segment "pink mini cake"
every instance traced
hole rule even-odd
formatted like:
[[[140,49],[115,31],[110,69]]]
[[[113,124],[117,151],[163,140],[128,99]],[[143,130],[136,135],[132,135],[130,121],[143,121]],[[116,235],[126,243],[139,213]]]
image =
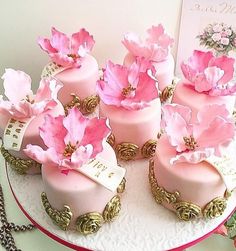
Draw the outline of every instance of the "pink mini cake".
[[[196,115],[199,110],[205,105],[216,104],[225,104],[231,115],[234,109],[235,102],[236,82],[232,83],[233,76],[234,72],[234,59],[223,56],[217,58],[213,56],[212,52],[208,52],[194,51],[193,55],[189,59],[188,63],[182,63],[181,67],[185,78],[182,82],[178,83],[175,88],[173,97],[172,102],[190,107],[192,110],[193,115],[192,118],[196,120]]]
[[[69,112],[67,117],[60,116],[54,118],[50,115],[46,117],[44,125],[40,128],[41,132],[41,137],[48,148],[45,152],[41,147],[34,145],[28,145],[25,151],[29,156],[42,164],[42,175],[44,187],[44,191],[41,196],[43,205],[46,212],[55,224],[63,230],[71,229],[75,229],[80,233],[85,235],[97,232],[103,223],[112,221],[119,213],[121,207],[120,196],[116,193],[122,193],[125,188],[124,169],[117,165],[116,155],[110,145],[106,141],[106,136],[111,132],[106,123],[106,119],[97,119],[99,118],[88,119],[84,118],[76,108],[72,108]]]
[[[143,158],[148,158],[154,155],[157,138],[160,128],[161,110],[161,106],[155,81],[148,73],[150,65],[147,61],[142,61],[138,61],[133,63],[129,68],[121,65],[116,65],[109,61],[104,72],[104,80],[98,81],[97,90],[101,100],[100,105],[100,116],[104,117],[108,117],[112,132],[108,140],[115,150],[118,158],[122,160],[129,160]]]
[[[158,141],[155,157],[150,161],[149,179],[151,186],[152,193],[156,202],[175,212],[180,219],[187,221],[199,217],[212,218],[220,216],[224,211],[226,207],[228,197],[235,186],[226,182],[230,175],[235,179],[235,145],[226,147],[229,142],[233,143],[233,139],[235,132],[234,124],[227,110],[224,105],[212,105],[203,107],[198,114],[199,121],[190,125],[190,120],[191,112],[189,108],[178,105],[167,105],[163,107],[163,125],[165,132]],[[228,175],[227,179],[224,178]]]
[[[5,74],[1,77],[4,81],[5,95],[8,99],[8,101],[0,99],[0,136],[3,140],[1,148],[1,152],[6,161],[20,174],[26,174],[24,173],[33,174],[40,173],[40,164],[28,158],[23,151],[28,144],[34,142],[44,148],[45,146],[39,135],[39,127],[43,124],[45,115],[48,114],[55,115],[64,114],[64,109],[57,99],[57,93],[61,86],[55,80],[45,79],[41,80],[40,85],[35,95],[34,96],[31,90],[31,77],[21,71],[16,71],[12,69],[6,69]]]
[[[124,65],[129,66],[134,62],[137,57],[144,58],[151,61],[156,71],[155,77],[157,78],[159,90],[161,91],[169,89],[169,97],[171,94],[172,88],[172,82],[174,78],[174,58],[170,52],[170,48],[173,44],[174,40],[167,35],[164,30],[163,26],[160,24],[157,26],[153,26],[149,29],[147,31],[148,36],[144,42],[135,34],[131,33],[127,33],[124,37],[122,42],[129,52],[126,56],[124,60]]]
[[[83,114],[88,114],[93,112],[98,104],[99,100],[96,94],[96,82],[99,78],[98,71],[98,65],[96,59],[89,54],[93,47],[95,42],[92,37],[85,29],[81,29],[78,33],[74,33],[71,37],[69,37],[53,28],[52,29],[52,37],[50,40],[45,38],[39,38],[38,43],[43,50],[48,53],[52,61],[47,65],[45,67],[42,74],[42,77],[52,76],[63,83],[63,87],[58,94],[58,98],[64,106],[66,112],[73,107],[78,107]]]

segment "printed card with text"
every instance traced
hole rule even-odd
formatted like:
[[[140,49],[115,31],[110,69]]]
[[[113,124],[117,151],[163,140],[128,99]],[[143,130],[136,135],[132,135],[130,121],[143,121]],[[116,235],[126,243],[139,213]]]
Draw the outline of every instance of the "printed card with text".
[[[176,75],[180,77],[182,76],[180,65],[181,63],[189,58],[194,49],[205,51],[212,51],[216,56],[225,55],[236,58],[236,0],[183,0],[181,20],[179,38],[176,69]]]

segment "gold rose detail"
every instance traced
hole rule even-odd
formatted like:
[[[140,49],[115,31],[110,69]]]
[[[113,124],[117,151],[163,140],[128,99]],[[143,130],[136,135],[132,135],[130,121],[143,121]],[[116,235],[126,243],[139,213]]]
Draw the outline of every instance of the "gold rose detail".
[[[14,170],[19,174],[21,175],[26,174],[29,169],[33,167],[41,169],[41,164],[31,159],[21,159],[12,155],[2,146],[0,148],[2,156],[3,156],[7,163],[9,163]]]
[[[136,145],[131,143],[122,143],[117,145],[115,151],[119,159],[127,161],[130,160],[134,159],[138,153],[139,149],[140,148]]]
[[[212,218],[218,217],[223,214],[223,213],[226,208],[227,204],[226,199],[221,197],[218,197],[214,199],[207,204],[203,211],[203,214],[205,218],[214,219]]]
[[[96,212],[92,212],[90,213],[89,213],[79,216],[76,221],[76,228],[78,232],[84,235],[95,233],[99,230],[104,222],[103,218],[101,214]]]
[[[187,202],[181,201],[174,204],[174,207],[176,211],[176,213],[179,219],[186,221],[189,221],[199,217],[201,214],[201,208],[198,206],[194,204]]]
[[[145,158],[149,158],[154,156],[157,144],[157,140],[148,140],[143,146],[141,150],[142,156]]]
[[[81,112],[84,114],[90,114],[94,112],[96,108],[99,103],[100,100],[98,95],[93,95],[88,97],[83,100],[81,108]]]
[[[126,179],[124,178],[123,178],[117,189],[117,193],[123,193],[125,190],[126,183]]]
[[[48,215],[51,219],[55,225],[56,225],[61,229],[65,231],[67,230],[72,218],[72,213],[69,206],[65,205],[64,206],[63,210],[59,211],[59,210],[53,208],[47,198],[46,193],[43,192],[41,195],[41,199],[45,210]]]
[[[151,160],[149,162],[149,180],[151,187],[151,191],[156,202],[160,204],[161,204],[164,202],[169,203],[167,204],[172,204],[176,203],[180,195],[178,191],[171,193],[167,191],[163,188],[159,186],[155,177],[154,168],[154,162],[155,161]]]
[[[120,197],[117,195],[113,197],[108,203],[105,208],[103,212],[103,217],[105,221],[111,221],[116,217],[117,217],[121,209],[121,206]]]
[[[78,108],[80,111],[81,105],[81,101],[79,97],[72,93],[72,95],[71,93],[72,99],[68,104],[64,105],[65,114],[68,115],[69,110],[73,108],[74,107]]]
[[[168,86],[164,88],[165,89],[161,92],[160,96],[160,100],[162,104],[163,103],[167,101],[173,94],[174,88],[174,87],[172,84]]]
[[[108,143],[112,146],[110,147],[114,147],[115,143],[115,136],[111,133],[108,137],[106,141],[108,142],[106,143]]]

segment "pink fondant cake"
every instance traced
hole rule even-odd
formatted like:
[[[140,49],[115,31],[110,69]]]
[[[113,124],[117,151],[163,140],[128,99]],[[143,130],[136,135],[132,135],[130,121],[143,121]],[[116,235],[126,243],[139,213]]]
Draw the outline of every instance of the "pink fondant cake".
[[[98,184],[77,171],[73,170],[66,175],[60,171],[57,166],[47,165],[42,165],[42,175],[44,187],[44,192],[46,193],[48,200],[53,208],[59,210],[63,209],[64,205],[68,205],[70,209],[73,214],[69,227],[71,229],[76,229],[76,221],[79,216],[88,213],[93,212],[97,212],[102,214],[107,204],[117,193],[116,191],[114,192],[110,191],[106,188]],[[97,157],[101,157],[105,159],[111,163],[117,165],[116,157],[114,151],[108,143],[105,142],[103,150]]]
[[[99,101],[98,97],[96,95],[96,82],[99,78],[98,70],[99,71],[97,62],[95,58],[89,54],[93,47],[95,42],[92,37],[85,29],[81,29],[78,33],[74,33],[71,37],[69,37],[53,28],[52,29],[52,36],[51,40],[42,38],[38,38],[38,43],[43,50],[48,53],[52,61],[52,62],[45,66],[42,76],[52,76],[63,83],[63,88],[59,91],[58,98],[64,106],[67,113],[70,108],[75,106],[80,109],[83,114],[88,114],[94,111]],[[59,37],[61,40],[55,38]]]
[[[234,109],[235,101],[236,84],[233,80],[234,68],[234,59],[223,56],[217,58],[213,56],[212,52],[208,52],[194,51],[193,55],[189,59],[187,63],[182,63],[181,67],[184,75],[185,79],[177,84],[174,92],[172,102],[190,107],[193,113],[193,120],[195,120],[197,112],[205,105],[216,104],[225,104],[230,113],[232,114]]]
[[[39,135],[39,128],[44,122],[44,117],[47,113],[53,116],[57,116],[64,113],[63,107],[56,98],[57,93],[61,86],[56,84],[55,80],[42,80],[35,96],[30,89],[31,84],[31,80],[29,76],[23,72],[10,69],[6,69],[6,71],[2,78],[4,79],[5,94],[8,98],[8,101],[0,100],[0,136],[3,140],[3,144],[2,153],[5,158],[19,174],[25,174],[23,173],[33,174],[40,173],[39,165],[35,163],[26,163],[30,160],[23,152],[27,145],[33,142],[41,147],[45,148],[45,145]],[[4,149],[8,142],[4,142],[4,132],[7,126],[11,130],[15,130],[13,133],[18,130],[22,130],[23,128],[13,129],[12,125],[7,123],[12,119],[18,121],[33,118],[29,123],[25,130],[21,144],[20,149]],[[24,162],[16,164],[9,160],[11,156],[12,156]],[[14,140],[14,137],[18,137],[20,136],[15,134],[11,140]]]
[[[186,85],[186,82],[179,82],[176,86],[174,92],[172,100],[172,103],[180,104],[191,108],[193,114],[192,119],[195,120],[198,112],[202,107],[206,105],[217,104],[225,104],[230,113],[232,114],[234,109],[235,100],[235,96],[211,96],[205,93],[201,93],[197,92],[192,88],[190,86]]]
[[[151,157],[154,152],[158,133],[160,129],[161,107],[155,80],[147,74],[150,64],[146,61],[137,61],[130,66],[129,68],[121,65],[116,65],[111,62],[108,63],[104,72],[104,80],[98,81],[98,93],[101,99],[100,106],[100,116],[104,117],[108,117],[112,132],[109,138],[109,142],[114,148],[119,159],[125,160],[138,159],[143,157],[147,158]]]
[[[110,132],[106,119],[94,118],[90,119],[83,117],[80,111],[76,108],[71,108],[67,116],[53,117],[49,115],[45,118],[45,122],[40,129],[40,135],[47,147],[46,151],[37,145],[27,145],[25,152],[27,155],[42,164],[42,174],[44,190],[41,196],[43,205],[46,212],[53,222],[55,224],[63,230],[71,229],[75,229],[80,233],[85,235],[97,232],[103,223],[111,221],[118,215],[121,207],[120,197],[116,193],[123,193],[125,186],[124,169],[117,165],[116,157],[114,151],[106,141],[107,136]]]
[[[236,163],[229,161],[232,156],[225,156],[223,152],[233,151],[235,156],[235,146],[228,146],[229,142],[232,142],[235,134],[235,127],[233,121],[224,105],[216,105],[206,106],[201,109],[198,114],[199,121],[192,124],[190,122],[191,110],[186,107],[175,105],[167,105],[163,107],[163,128],[165,132],[158,141],[155,155],[150,162],[149,179],[151,186],[152,193],[156,201],[172,211],[176,212],[177,216],[182,220],[188,221],[199,217],[212,218],[220,216],[224,211],[226,207],[228,197],[233,187],[226,182],[224,176],[231,172],[230,168],[234,168]]]
[[[139,37],[135,34],[131,33],[127,33],[124,37],[122,42],[129,52],[126,56],[124,60],[124,65],[129,66],[135,61],[137,57],[144,58],[151,61],[156,71],[155,76],[158,81],[158,87],[160,91],[163,91],[166,87],[171,85],[174,78],[174,58],[170,52],[170,48],[172,45],[174,40],[167,35],[164,30],[163,26],[160,24],[157,26],[153,26],[147,30],[148,37],[145,41],[141,41]]]

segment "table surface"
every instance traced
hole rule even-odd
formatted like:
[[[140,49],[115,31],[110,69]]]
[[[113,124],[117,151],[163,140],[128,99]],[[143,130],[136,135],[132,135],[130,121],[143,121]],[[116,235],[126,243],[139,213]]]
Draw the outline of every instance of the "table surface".
[[[178,247],[191,242],[205,235],[215,229],[232,211],[235,206],[235,199],[230,198],[227,209],[223,215],[216,219],[207,221],[200,219],[190,222],[182,222],[178,220],[174,214],[161,206],[156,204],[153,199],[150,190],[147,178],[148,161],[138,161],[126,164],[127,170],[127,189],[122,199],[122,210],[118,219],[111,224],[106,224],[94,235],[83,237],[72,231],[66,232],[59,230],[51,221],[44,211],[41,204],[40,198],[40,194],[43,190],[42,180],[40,176],[22,176],[16,175],[14,171],[10,168],[8,170],[9,178],[11,182],[12,188],[17,198],[29,215],[41,226],[61,239],[78,246],[83,246],[91,249],[100,250],[115,250],[129,250],[166,250]]]

